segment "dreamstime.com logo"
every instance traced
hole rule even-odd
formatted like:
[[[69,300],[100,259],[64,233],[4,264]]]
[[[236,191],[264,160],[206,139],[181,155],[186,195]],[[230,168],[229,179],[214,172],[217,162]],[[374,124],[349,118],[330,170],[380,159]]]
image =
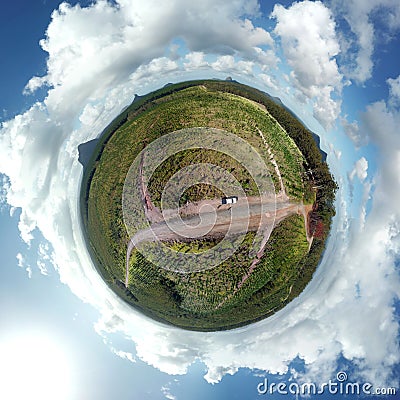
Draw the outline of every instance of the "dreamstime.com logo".
[[[276,382],[268,382],[268,378],[265,379],[257,385],[257,390],[259,395],[270,395],[274,394],[287,395],[298,395],[303,396],[331,394],[332,395],[354,395],[367,396],[371,395],[382,396],[392,396],[396,395],[396,388],[392,387],[382,388],[375,387],[370,383],[349,382],[346,372],[342,371],[336,374],[336,379],[324,383],[318,384],[308,382],[300,384],[295,382],[288,384],[284,382],[274,383]]]

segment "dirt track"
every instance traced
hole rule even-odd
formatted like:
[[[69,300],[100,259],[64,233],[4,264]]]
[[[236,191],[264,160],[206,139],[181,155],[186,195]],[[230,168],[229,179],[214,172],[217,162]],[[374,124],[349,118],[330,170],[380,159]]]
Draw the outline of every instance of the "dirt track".
[[[153,223],[149,228],[137,232],[131,239],[128,245],[126,257],[126,266],[125,285],[128,286],[129,274],[129,259],[133,248],[142,242],[184,240],[206,237],[221,237],[228,233],[233,234],[245,233],[249,231],[255,231],[259,229],[270,232],[274,226],[287,217],[294,214],[302,214],[306,217],[308,213],[304,205],[290,203],[282,198],[267,198],[251,197],[241,198],[235,205],[220,205],[220,200],[207,200],[192,206],[192,211],[197,210],[196,214],[182,218],[178,211],[168,210],[165,221]],[[262,257],[262,252],[269,235],[265,238],[258,253],[258,258]]]
[[[295,204],[288,201],[280,171],[272,153],[261,131],[257,128],[267,150],[276,173],[279,179],[280,191],[277,196],[253,197],[240,198],[235,205],[220,205],[220,199],[206,200],[195,203],[190,203],[177,210],[161,210],[153,204],[144,181],[142,171],[144,161],[143,156],[140,163],[140,184],[141,196],[147,219],[151,225],[146,229],[138,231],[130,240],[127,247],[126,260],[125,285],[127,288],[129,280],[129,260],[133,248],[142,242],[184,240],[208,237],[208,238],[225,236],[227,234],[238,234],[261,229],[265,233],[256,257],[252,262],[249,273],[244,277],[240,285],[244,283],[263,255],[265,246],[274,227],[285,218],[296,213],[304,215],[305,227],[310,249],[313,238],[308,235],[308,215],[313,206],[305,206],[301,203]]]

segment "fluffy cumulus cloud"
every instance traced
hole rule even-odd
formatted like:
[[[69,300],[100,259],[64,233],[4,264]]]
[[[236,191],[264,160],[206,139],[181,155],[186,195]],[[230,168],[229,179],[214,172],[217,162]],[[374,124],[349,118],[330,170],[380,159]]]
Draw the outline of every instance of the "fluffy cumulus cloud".
[[[396,31],[400,28],[400,3],[396,0],[332,0],[331,4],[336,15],[346,20],[354,37],[347,35],[342,35],[342,46],[346,51],[347,65],[344,69],[347,77],[354,80],[360,84],[371,78],[373,71],[374,64],[373,57],[377,42],[377,29],[381,30],[380,35],[381,38],[386,37],[386,41]]]
[[[292,69],[291,77],[295,86],[306,98],[314,100],[314,115],[324,127],[329,127],[334,123],[340,112],[340,101],[334,99],[334,94],[341,91],[342,79],[335,57],[339,54],[340,49],[335,32],[335,23],[329,9],[320,2],[306,1],[295,3],[288,9],[279,4],[275,6],[272,15],[278,21],[274,31],[281,39],[284,53],[288,63]]]
[[[355,162],[354,169],[350,172],[349,177],[352,182],[354,178],[356,175],[361,182],[362,182],[367,178],[368,172],[367,174],[368,168],[368,162],[364,157]]]
[[[136,2],[120,0],[118,8],[105,1],[99,1],[86,8],[63,5],[54,14],[42,46],[49,53],[47,75],[32,79],[25,90],[34,90],[44,84],[49,86],[47,98],[24,113],[2,124],[0,139],[0,173],[7,175],[7,203],[22,210],[19,225],[22,238],[29,244],[37,227],[52,246],[42,245],[40,263],[54,262],[61,279],[80,297],[98,309],[102,315],[96,325],[96,331],[105,336],[112,332],[121,332],[136,344],[136,356],[114,349],[119,356],[133,360],[137,357],[169,374],[183,374],[196,359],[204,362],[208,371],[205,377],[208,382],[217,382],[226,374],[232,374],[242,367],[265,370],[274,373],[286,373],[291,360],[300,357],[305,361],[307,374],[318,380],[335,377],[338,357],[343,356],[357,364],[359,376],[381,384],[389,380],[391,368],[399,362],[398,325],[393,316],[393,299],[398,295],[400,283],[393,264],[399,252],[400,146],[397,131],[400,121],[399,113],[384,101],[369,106],[363,117],[363,124],[371,141],[377,145],[381,171],[375,178],[375,189],[372,209],[358,235],[348,235],[344,194],[338,193],[338,214],[333,228],[339,233],[330,240],[324,258],[314,278],[300,297],[271,318],[241,329],[210,334],[183,331],[154,322],[129,307],[112,293],[94,269],[81,234],[77,204],[81,167],[77,161],[77,145],[96,136],[138,90],[162,84],[179,71],[179,79],[184,79],[184,73],[209,68],[225,73],[237,64],[251,75],[253,64],[268,56],[268,47],[273,45],[270,34],[249,21],[260,11],[256,1],[235,0],[231,2],[210,0],[189,3],[184,0]],[[314,115],[326,124],[332,123],[338,112],[339,103],[333,100],[333,93],[340,90],[342,78],[334,58],[339,50],[334,33],[335,27],[329,10],[319,2],[304,1],[287,9],[276,5],[273,15],[276,19],[275,33],[280,36],[287,60],[293,71],[289,82],[293,82],[299,92],[315,101]],[[166,57],[174,38],[184,39],[188,53],[180,59]],[[362,158],[356,165],[354,175],[366,183],[367,163]],[[279,85],[264,70],[264,84]],[[23,256],[17,260],[23,265]]]
[[[184,66],[186,70],[197,70],[209,67],[209,63],[205,60],[205,56],[203,52],[191,52],[185,56]]]
[[[240,59],[232,55],[221,55],[217,57],[215,61],[208,61],[203,52],[191,52],[185,55],[183,64],[183,68],[187,71],[212,70],[219,72],[223,72],[226,75],[232,74],[246,76],[254,76],[254,67],[257,66],[263,71],[276,68],[277,58],[272,50],[265,51],[260,48],[256,48],[255,51],[254,56],[251,60],[247,59]],[[257,76],[261,78],[268,75],[262,73]],[[267,86],[271,87],[268,83]]]
[[[236,62],[233,56],[228,55],[224,55],[219,57],[215,62],[211,64],[213,68],[218,71],[229,72],[243,73],[248,75],[252,75],[252,70],[254,63],[251,61],[242,61]]]
[[[250,20],[240,18],[241,14],[255,15],[260,11],[257,2],[241,0],[230,3],[208,0],[194,3],[189,7],[184,0],[169,1],[161,6],[154,0],[141,3],[121,0],[118,7],[114,7],[106,0],[100,0],[89,8],[73,7],[64,2],[53,14],[53,19],[47,31],[47,37],[41,41],[41,46],[49,53],[48,72],[45,77],[33,77],[25,89],[31,92],[45,83],[55,89],[49,93],[49,101],[59,104],[73,100],[78,108],[88,96],[92,97],[102,93],[105,89],[127,79],[136,68],[143,66],[164,55],[166,46],[176,37],[181,37],[192,51],[228,55],[239,55],[249,59],[257,58],[261,60],[265,52],[261,47],[273,45],[271,35],[262,28],[255,27]],[[68,35],[64,35],[66,25],[70,28]],[[164,21],[175,21],[171,25]]]
[[[353,197],[354,187],[354,180],[356,176],[360,182],[363,183],[366,179],[368,175],[368,161],[364,158],[366,157],[361,157],[360,159],[356,161],[353,168],[348,174],[350,196]]]

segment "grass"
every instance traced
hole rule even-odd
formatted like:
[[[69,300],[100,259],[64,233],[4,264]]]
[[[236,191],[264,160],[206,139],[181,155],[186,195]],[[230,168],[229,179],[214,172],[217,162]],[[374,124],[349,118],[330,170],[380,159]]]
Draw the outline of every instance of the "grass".
[[[81,208],[83,224],[90,252],[97,268],[110,287],[127,302],[157,320],[189,329],[210,331],[230,328],[243,325],[262,318],[276,311],[301,292],[311,278],[324,248],[324,240],[316,241],[308,254],[303,217],[293,216],[284,220],[272,233],[265,255],[239,290],[238,286],[250,268],[251,260],[248,255],[254,233],[247,233],[244,242],[230,259],[211,270],[188,274],[181,274],[156,268],[134,249],[130,261],[128,288],[124,288],[126,247],[129,239],[123,222],[121,200],[125,177],[132,162],[145,146],[162,135],[180,129],[200,126],[223,129],[239,136],[251,144],[265,161],[277,191],[281,188],[272,162],[258,130],[261,130],[279,167],[287,194],[293,200],[311,203],[316,199],[311,183],[306,178],[305,169],[318,158],[314,150],[305,157],[299,149],[302,143],[289,124],[285,122],[290,135],[277,121],[278,114],[274,105],[264,110],[259,104],[270,105],[268,96],[258,98],[259,91],[238,84],[214,81],[195,81],[169,86],[144,97],[130,106],[109,126],[100,139],[94,154],[85,171],[82,181]],[[233,174],[248,195],[257,195],[254,182],[245,169],[230,157],[212,150],[190,149],[169,158],[157,169],[149,183],[149,191],[154,202],[160,204],[162,190],[169,178],[183,167],[199,162],[209,162],[220,166]],[[221,191],[213,185],[201,184],[188,188],[181,197],[181,203],[221,196]],[[215,245],[216,240],[203,239],[188,243],[180,242],[167,243],[169,247],[180,252],[201,252]],[[327,219],[333,212],[327,207],[324,215]]]
[[[252,260],[247,256],[255,233],[247,233],[242,244],[231,258],[213,269],[189,274],[179,274],[160,269],[144,259],[136,250],[131,260],[129,288],[141,302],[151,303],[152,312],[156,311],[159,318],[189,329],[214,330],[224,326],[231,327],[248,323],[256,320],[272,310],[277,310],[288,296],[292,286],[300,274],[302,261],[308,250],[308,243],[305,236],[304,221],[301,216],[294,215],[281,222],[273,232],[265,254],[240,290],[236,291],[243,278],[248,272]],[[197,245],[204,249],[212,246],[214,241],[197,241]],[[185,250],[184,244],[180,244],[175,248]]]
[[[247,170],[238,161],[227,155],[213,150],[205,149],[189,149],[178,153],[170,157],[157,168],[149,181],[148,188],[151,197],[154,204],[160,207],[162,193],[167,183],[174,174],[186,167],[195,164],[212,164],[218,166],[231,174],[240,184],[247,196],[255,196],[259,195],[256,183]],[[224,196],[236,195],[235,191],[224,193],[222,190],[226,189],[228,185],[225,185],[224,179],[219,179],[217,171],[215,173],[216,178],[214,180],[209,171],[200,166],[196,171],[198,176],[206,179],[210,179],[213,184],[200,184],[192,186],[183,193],[181,204],[188,202],[194,202],[206,199],[220,198]],[[193,179],[193,177],[188,178]]]

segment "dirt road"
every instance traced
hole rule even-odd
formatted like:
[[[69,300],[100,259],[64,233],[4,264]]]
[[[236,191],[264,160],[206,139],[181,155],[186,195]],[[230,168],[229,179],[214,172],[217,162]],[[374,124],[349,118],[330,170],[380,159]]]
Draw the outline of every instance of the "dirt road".
[[[125,285],[128,286],[129,276],[129,259],[133,248],[142,242],[184,240],[206,237],[220,237],[228,234],[238,234],[250,231],[265,230],[271,229],[288,216],[296,213],[304,214],[304,206],[300,204],[293,204],[281,198],[263,198],[241,198],[236,204],[220,206],[219,201],[204,201],[198,209],[198,214],[181,218],[177,210],[175,213],[169,212],[167,219],[161,222],[153,223],[149,228],[138,231],[131,239],[127,247]]]

